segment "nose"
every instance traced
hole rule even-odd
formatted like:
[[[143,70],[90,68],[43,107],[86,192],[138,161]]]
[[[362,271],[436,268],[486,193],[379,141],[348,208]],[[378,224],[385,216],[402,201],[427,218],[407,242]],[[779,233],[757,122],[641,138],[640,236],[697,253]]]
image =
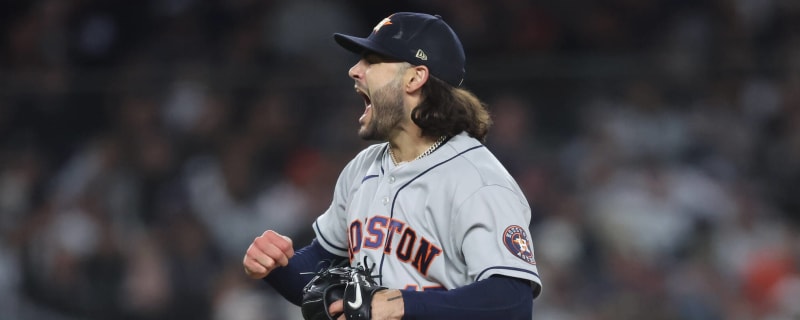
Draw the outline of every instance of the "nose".
[[[352,79],[354,79],[358,80],[363,78],[364,69],[363,64],[364,66],[364,59],[361,59],[349,69],[348,74]]]

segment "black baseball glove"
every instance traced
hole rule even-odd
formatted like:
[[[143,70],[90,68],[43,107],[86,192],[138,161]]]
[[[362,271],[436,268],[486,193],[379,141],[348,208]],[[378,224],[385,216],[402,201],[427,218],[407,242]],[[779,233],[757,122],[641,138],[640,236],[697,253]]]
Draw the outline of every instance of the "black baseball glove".
[[[371,319],[371,300],[375,293],[386,288],[377,285],[375,281],[376,276],[371,274],[372,269],[360,264],[355,267],[345,265],[331,265],[318,271],[309,283],[304,288],[301,309],[304,320],[334,320],[341,314],[329,314],[330,304],[338,300],[344,300],[344,311],[346,319]]]

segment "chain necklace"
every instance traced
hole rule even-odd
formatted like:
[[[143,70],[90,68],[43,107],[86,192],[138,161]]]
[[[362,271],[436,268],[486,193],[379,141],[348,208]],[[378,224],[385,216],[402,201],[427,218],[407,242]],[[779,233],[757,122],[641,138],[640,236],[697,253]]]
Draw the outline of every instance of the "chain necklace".
[[[443,143],[446,138],[446,136],[440,136],[429,148],[413,160],[418,160],[424,157],[429,155],[433,152]],[[391,146],[388,148],[388,152],[394,165],[398,165],[403,162],[401,162],[397,160],[395,155],[392,150]]]

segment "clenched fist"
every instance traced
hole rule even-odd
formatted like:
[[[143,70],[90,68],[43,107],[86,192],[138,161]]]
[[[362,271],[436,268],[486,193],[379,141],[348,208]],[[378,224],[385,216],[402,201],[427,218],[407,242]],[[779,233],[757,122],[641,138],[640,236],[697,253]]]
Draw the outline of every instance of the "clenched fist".
[[[253,279],[260,279],[265,277],[273,270],[278,267],[287,265],[289,260],[294,254],[292,240],[271,230],[267,230],[262,235],[255,238],[253,242],[248,248],[243,260],[243,264],[246,274]]]

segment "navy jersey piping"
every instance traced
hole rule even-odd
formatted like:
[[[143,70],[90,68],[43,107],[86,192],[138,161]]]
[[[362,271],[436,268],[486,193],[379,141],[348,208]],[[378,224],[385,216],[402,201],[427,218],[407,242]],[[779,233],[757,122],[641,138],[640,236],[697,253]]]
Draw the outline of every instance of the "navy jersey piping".
[[[326,239],[318,225],[317,221],[314,222],[314,227],[319,235],[325,243],[334,248],[342,251],[349,252],[349,248],[342,248],[335,245],[328,240]]]
[[[380,174],[385,174],[384,169],[382,164],[384,160],[385,154],[386,156],[387,151],[386,151],[390,144],[386,143],[381,152],[381,157],[379,162],[380,164]],[[381,175],[377,174],[366,174],[368,175],[364,176],[361,182],[362,184],[366,181],[370,179],[379,177]]]
[[[480,280],[483,275],[490,270],[496,269],[509,270],[526,273],[536,276],[536,278],[539,278],[539,275],[535,272],[520,268],[501,266],[497,266],[493,267],[490,267],[480,272],[476,278],[476,281]]]
[[[457,154],[452,157],[447,159],[432,166],[420,173],[409,181],[401,186],[397,191],[394,196],[392,202],[390,213],[390,219],[393,219],[396,200],[402,190],[413,182],[420,177],[424,175],[429,172],[435,168],[448,162],[466,153],[474,150],[485,146],[481,145],[477,145],[461,152]],[[386,254],[384,250],[381,256],[381,260],[379,266],[378,271],[379,275],[382,271],[384,263]],[[389,241],[391,237],[386,237],[385,241]],[[383,285],[382,279],[378,279],[380,280],[380,285]],[[384,246],[387,244],[385,242]]]

